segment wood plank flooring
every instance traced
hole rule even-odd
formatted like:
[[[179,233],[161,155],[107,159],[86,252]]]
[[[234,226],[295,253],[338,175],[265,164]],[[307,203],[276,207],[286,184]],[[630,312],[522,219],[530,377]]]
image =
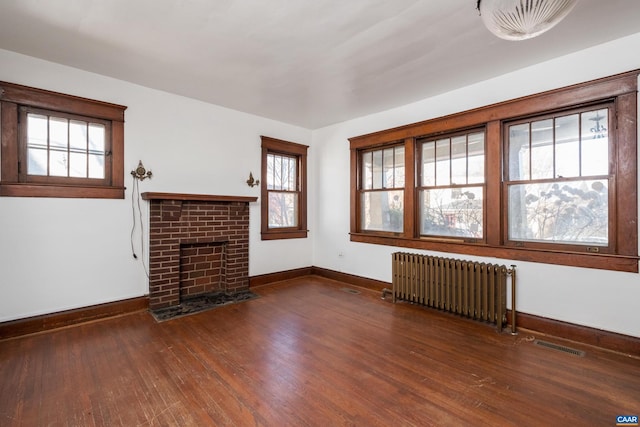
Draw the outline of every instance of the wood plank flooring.
[[[27,337],[0,342],[0,426],[454,426],[467,425],[516,426],[564,425],[597,426],[616,425],[616,415],[640,414],[640,359],[546,338],[550,341],[587,351],[584,358],[534,345],[530,335],[498,334],[492,326],[402,303],[395,305],[380,299],[380,294],[364,290],[355,296],[340,289],[348,285],[312,276],[254,289],[260,298],[161,323],[145,312]]]

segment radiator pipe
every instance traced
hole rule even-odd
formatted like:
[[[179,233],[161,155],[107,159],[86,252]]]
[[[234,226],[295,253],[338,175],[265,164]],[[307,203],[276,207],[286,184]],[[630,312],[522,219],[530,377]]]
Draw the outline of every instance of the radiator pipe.
[[[512,313],[511,318],[512,322],[511,329],[511,335],[517,335],[516,326],[516,265],[511,265],[511,269],[508,271],[511,276],[511,287],[512,299],[511,303],[512,309],[511,308]]]
[[[391,294],[394,292],[391,289],[387,288],[383,288],[382,290],[382,294],[381,299],[385,300],[387,294]]]

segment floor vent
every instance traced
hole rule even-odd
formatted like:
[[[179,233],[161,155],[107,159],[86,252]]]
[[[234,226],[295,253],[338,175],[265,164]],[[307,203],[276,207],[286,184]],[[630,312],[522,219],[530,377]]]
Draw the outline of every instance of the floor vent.
[[[545,347],[555,350],[560,351],[571,354],[576,356],[583,357],[585,356],[585,352],[561,345],[555,344],[550,342],[539,340],[534,340],[534,344]]]
[[[357,290],[349,288],[341,288],[340,290],[344,292],[345,292],[356,295],[356,294],[360,294],[361,292]]]

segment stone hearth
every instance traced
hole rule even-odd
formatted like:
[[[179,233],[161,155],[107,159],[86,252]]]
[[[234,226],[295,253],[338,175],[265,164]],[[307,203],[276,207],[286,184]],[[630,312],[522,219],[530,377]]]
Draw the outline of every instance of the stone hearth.
[[[249,203],[258,200],[254,197],[219,196],[172,193],[142,193],[142,199],[150,201],[149,286],[149,306],[152,311],[179,305],[182,298],[190,298],[200,295],[219,293],[232,295],[248,291],[249,285],[248,273],[249,225]]]

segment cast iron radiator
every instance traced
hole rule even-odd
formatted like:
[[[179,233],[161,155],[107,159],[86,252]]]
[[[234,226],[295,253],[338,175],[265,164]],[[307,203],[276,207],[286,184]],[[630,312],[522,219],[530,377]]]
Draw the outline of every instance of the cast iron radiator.
[[[393,302],[400,300],[435,308],[470,318],[496,324],[499,333],[506,323],[506,293],[507,277],[511,275],[512,287],[512,308],[515,308],[515,265],[510,269],[503,265],[490,264],[447,258],[397,252],[392,254],[393,263],[392,268]],[[515,334],[515,309],[512,309],[512,330]]]

